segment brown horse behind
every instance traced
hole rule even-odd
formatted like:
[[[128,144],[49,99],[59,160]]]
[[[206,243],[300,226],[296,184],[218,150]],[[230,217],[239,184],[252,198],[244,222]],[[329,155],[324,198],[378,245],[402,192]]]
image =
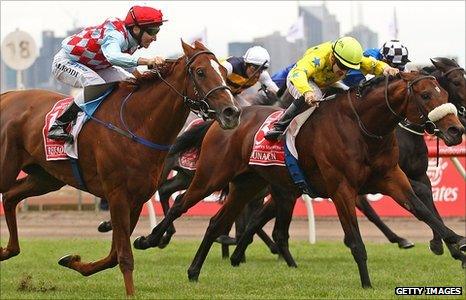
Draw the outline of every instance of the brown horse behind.
[[[367,255],[358,227],[355,209],[358,194],[379,193],[391,196],[396,202],[426,223],[449,243],[462,247],[466,246],[466,240],[452,231],[433,215],[414,193],[407,178],[398,165],[398,152],[394,130],[401,118],[407,117],[411,122],[423,123],[432,117],[440,131],[440,135],[448,145],[460,144],[464,130],[454,113],[447,104],[447,94],[432,76],[421,76],[417,73],[402,73],[400,78],[386,82],[384,87],[377,78],[362,93],[362,98],[358,98],[354,89],[340,95],[333,101],[322,102],[318,109],[304,124],[296,139],[300,165],[311,184],[320,196],[333,198],[345,235],[344,244],[349,247],[358,266],[362,287],[372,287],[366,265]],[[266,107],[247,107],[243,111],[241,124],[232,131],[224,132],[214,123],[204,136],[194,179],[182,199],[172,207],[166,217],[148,236],[135,239],[134,246],[141,249],[157,246],[164,232],[173,221],[207,195],[229,184],[229,194],[225,204],[211,221],[203,241],[188,271],[190,280],[197,280],[203,263],[215,238],[230,226],[247,201],[252,198],[268,184],[273,186],[271,193],[277,206],[285,199],[293,199],[301,193],[293,183],[286,168],[275,166],[264,167],[248,165],[255,133],[266,118],[275,109]],[[193,145],[175,145],[180,151]],[[279,197],[285,193],[295,193],[289,197]],[[275,222],[280,222],[284,219],[279,214]]]
[[[238,125],[240,110],[234,105],[233,96],[225,84],[226,71],[219,63],[215,56],[200,43],[196,43],[194,48],[182,42],[184,56],[168,63],[164,78],[159,78],[158,72],[147,72],[134,83],[120,83],[102,104],[94,117],[123,129],[127,123],[134,134],[152,142],[167,145],[172,144],[181,129],[190,111],[186,104],[204,114],[214,118],[220,123],[222,128],[231,129]],[[108,256],[100,260],[89,263],[82,262],[79,255],[72,255],[62,258],[59,263],[86,276],[119,264],[123,274],[127,296],[134,293],[132,274],[134,264],[130,241],[130,236],[138,220],[142,206],[154,193],[159,183],[160,175],[167,152],[152,149],[136,142],[126,136],[108,129],[97,122],[90,121],[83,129],[78,140],[80,165],[86,187],[91,194],[108,199],[113,227],[112,247]],[[67,184],[75,187],[79,186],[68,161],[46,161],[42,136],[45,116],[57,100],[63,99],[64,95],[42,90],[10,91],[1,95],[0,152],[1,172],[0,185],[7,224],[10,234],[8,246],[0,249],[0,259],[5,260],[20,253],[17,230],[15,207],[26,197],[41,195],[58,189]],[[24,179],[16,180],[21,169],[28,174]],[[121,101],[132,93],[124,107]],[[124,109],[124,118],[118,113]]]

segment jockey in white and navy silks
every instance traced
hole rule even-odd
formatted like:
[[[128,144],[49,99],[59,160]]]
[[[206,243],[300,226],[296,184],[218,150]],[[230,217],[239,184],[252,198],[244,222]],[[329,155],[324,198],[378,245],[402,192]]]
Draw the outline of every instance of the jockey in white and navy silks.
[[[85,28],[80,32],[63,40],[61,50],[55,55],[52,66],[52,75],[58,81],[77,88],[82,88],[93,85],[98,85],[125,80],[134,76],[129,72],[139,65],[153,66],[164,62],[163,57],[145,58],[132,54],[141,47],[147,48],[155,40],[161,26],[165,21],[161,11],[150,7],[133,6],[129,11],[125,19],[109,18],[101,25]],[[48,137],[52,139],[72,141],[72,136],[65,131],[69,123],[75,119],[80,109],[79,105],[85,102],[84,91],[81,91],[70,105],[55,121],[49,131]]]
[[[270,56],[268,52],[265,48],[258,46],[254,46],[249,48],[243,57],[230,57],[225,60],[221,61],[221,63],[227,70],[227,84],[231,89],[237,103],[241,106],[246,106],[250,105],[240,94],[246,89],[253,86],[258,82],[265,86],[270,91],[276,93],[278,88],[271,78],[267,70],[270,65]]]

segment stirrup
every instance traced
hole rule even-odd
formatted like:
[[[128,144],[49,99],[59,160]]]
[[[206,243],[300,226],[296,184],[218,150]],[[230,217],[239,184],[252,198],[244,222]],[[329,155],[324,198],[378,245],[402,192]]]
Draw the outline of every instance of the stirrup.
[[[73,141],[73,136],[65,131],[62,126],[57,125],[51,127],[47,135],[47,136],[49,139],[58,140],[64,140],[67,142],[72,143]]]
[[[264,138],[268,140],[278,140],[280,136],[282,136],[284,133],[284,131],[274,129],[270,129],[265,135]]]

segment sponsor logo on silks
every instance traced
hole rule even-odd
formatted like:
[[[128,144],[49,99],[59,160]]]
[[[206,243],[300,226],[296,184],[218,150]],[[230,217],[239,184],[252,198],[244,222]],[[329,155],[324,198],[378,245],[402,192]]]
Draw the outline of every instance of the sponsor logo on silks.
[[[462,287],[396,287],[395,290],[395,295],[409,295],[413,296],[418,295],[437,295],[435,296],[442,295],[448,296],[451,295],[462,295]]]
[[[319,66],[320,66],[320,58],[316,57],[314,57],[313,62],[313,63],[316,67]]]

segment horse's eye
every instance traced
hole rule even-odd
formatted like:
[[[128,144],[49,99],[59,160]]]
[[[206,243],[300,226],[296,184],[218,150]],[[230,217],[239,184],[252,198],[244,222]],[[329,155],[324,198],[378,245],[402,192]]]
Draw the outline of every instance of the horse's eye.
[[[430,94],[425,93],[421,95],[422,99],[425,100],[429,100],[430,98]]]
[[[199,77],[205,77],[205,74],[203,70],[201,69],[197,69],[196,72]]]
[[[454,81],[453,84],[458,87],[459,85],[460,87],[460,82],[458,81]]]

